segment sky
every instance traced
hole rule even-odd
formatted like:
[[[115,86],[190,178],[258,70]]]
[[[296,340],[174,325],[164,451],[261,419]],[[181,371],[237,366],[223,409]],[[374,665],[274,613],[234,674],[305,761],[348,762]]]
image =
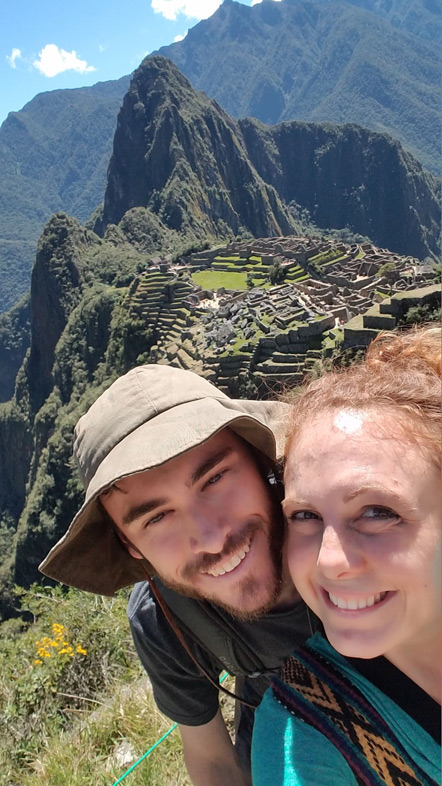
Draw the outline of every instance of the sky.
[[[147,54],[184,37],[190,27],[213,14],[221,4],[222,0],[106,0],[73,0],[0,0],[0,125],[10,111],[18,111],[37,94],[51,90],[88,86],[100,81],[116,79],[132,72]],[[237,0],[245,5],[251,6],[262,0]]]

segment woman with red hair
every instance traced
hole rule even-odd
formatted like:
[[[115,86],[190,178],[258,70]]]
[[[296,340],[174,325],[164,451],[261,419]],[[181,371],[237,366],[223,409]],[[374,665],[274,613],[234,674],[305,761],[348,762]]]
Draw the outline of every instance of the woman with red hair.
[[[408,333],[384,333],[371,344],[364,362],[345,370],[330,373],[310,384],[295,401],[286,446],[284,513],[288,524],[287,559],[291,576],[302,597],[322,623],[322,629],[288,659],[257,711],[253,747],[253,786],[353,786],[357,784],[411,786],[440,784],[441,616],[440,427],[440,329],[420,328]]]

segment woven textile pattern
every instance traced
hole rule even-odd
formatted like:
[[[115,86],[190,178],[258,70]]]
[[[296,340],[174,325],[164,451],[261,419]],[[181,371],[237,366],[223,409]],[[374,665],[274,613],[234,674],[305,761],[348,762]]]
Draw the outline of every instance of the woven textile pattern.
[[[358,783],[363,786],[438,786],[434,781],[418,769],[386,723],[358,689],[330,663],[306,646],[297,651],[296,655],[287,659],[281,671],[280,678],[275,678],[272,682],[273,693],[277,701],[295,716],[308,723],[327,737],[339,750],[352,770]]]

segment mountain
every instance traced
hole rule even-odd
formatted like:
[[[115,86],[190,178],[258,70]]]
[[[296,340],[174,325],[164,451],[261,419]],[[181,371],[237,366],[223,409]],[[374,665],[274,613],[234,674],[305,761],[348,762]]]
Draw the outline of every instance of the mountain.
[[[249,162],[238,126],[217,103],[196,92],[188,81],[171,62],[161,57],[148,57],[135,73],[118,118],[102,216],[96,227],[119,223],[125,214],[133,208],[144,207],[158,216],[162,223],[171,229],[198,237],[237,234],[243,227],[254,236],[286,234],[296,230],[296,224],[282,204],[274,188],[266,184]]]
[[[161,48],[159,53],[173,60],[194,86],[212,96],[235,118],[252,116],[268,124],[294,119],[340,123],[353,122],[371,129],[391,133],[429,169],[440,172],[440,54],[438,42],[422,39],[390,24],[387,15],[383,18],[369,10],[335,0],[283,0],[279,3],[266,0],[252,8],[226,0],[216,13],[191,29],[183,41]],[[431,16],[437,29],[440,25],[440,12]],[[374,8],[374,1],[359,3]]]
[[[214,98],[234,117],[254,116],[264,122],[275,123],[296,118],[312,121],[351,122],[394,134],[429,169],[440,172],[439,138],[440,58],[437,42],[440,26],[440,10],[434,0],[357,0],[347,4],[331,0],[283,0],[279,4],[267,0],[250,8],[227,0],[210,19],[196,25],[183,41],[163,49],[195,86]],[[77,90],[60,90],[39,95],[19,112],[11,113],[0,129],[0,311],[6,310],[28,291],[37,237],[45,221],[57,210],[65,210],[83,222],[101,202],[117,113],[129,83],[129,76],[116,81]]]
[[[376,16],[387,21],[397,29],[428,41],[441,42],[441,31],[439,22],[440,16],[440,3],[436,0],[347,0],[350,4],[370,12]],[[336,0],[322,0],[323,2],[334,3]],[[296,2],[296,0],[289,0],[289,2]]]
[[[96,84],[92,87],[68,90],[60,90],[39,94],[20,111],[10,113],[0,129],[0,310],[5,310],[29,289],[30,272],[35,253],[37,240],[43,225],[51,214],[63,208],[84,222],[102,199],[106,178],[106,172],[118,111],[129,82],[129,76],[118,80]]]
[[[128,232],[134,208],[146,208],[145,218],[150,223],[154,214],[164,227],[197,238],[217,238],[246,231],[255,236],[286,234],[299,228],[299,217],[303,212],[319,229],[348,228],[353,232],[369,236],[377,244],[398,252],[420,257],[437,254],[440,213],[437,182],[417,161],[389,136],[351,125],[341,126],[292,122],[268,127],[255,120],[234,121],[216,102],[197,92],[171,62],[160,56],[149,56],[135,73],[118,118],[103,208],[95,223],[95,230],[102,235],[107,226],[121,223],[122,230]],[[139,210],[136,215],[137,225],[141,219]]]

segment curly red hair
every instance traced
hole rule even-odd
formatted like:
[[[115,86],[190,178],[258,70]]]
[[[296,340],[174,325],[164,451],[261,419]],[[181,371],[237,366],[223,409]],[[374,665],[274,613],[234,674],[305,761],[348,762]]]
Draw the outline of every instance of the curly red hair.
[[[312,382],[300,391],[296,391],[289,398],[294,405],[287,431],[286,456],[298,432],[320,412],[345,408],[358,409],[377,409],[390,414],[395,424],[400,423],[407,438],[413,439],[430,448],[432,457],[440,468],[441,437],[441,328],[425,326],[402,332],[392,331],[379,334],[369,347],[364,361],[343,370],[335,370]]]

